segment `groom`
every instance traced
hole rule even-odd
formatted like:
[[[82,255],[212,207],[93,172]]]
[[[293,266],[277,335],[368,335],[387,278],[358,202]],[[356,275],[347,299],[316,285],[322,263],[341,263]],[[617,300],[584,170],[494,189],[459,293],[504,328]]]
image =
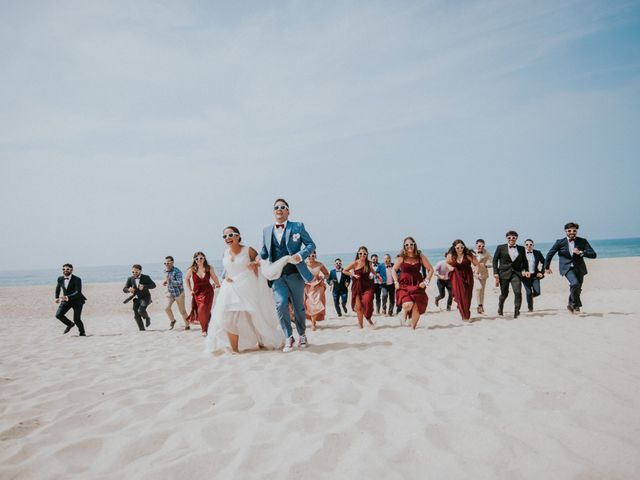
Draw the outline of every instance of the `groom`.
[[[274,214],[276,223],[263,228],[263,245],[260,255],[262,259],[269,259],[272,263],[287,255],[292,255],[291,261],[282,269],[282,275],[271,283],[274,294],[277,311],[281,326],[287,338],[283,352],[290,352],[295,344],[292,332],[291,321],[288,305],[291,298],[293,306],[296,328],[299,335],[299,347],[303,348],[307,347],[305,310],[304,305],[304,288],[305,282],[313,280],[313,275],[309,270],[304,261],[316,248],[315,244],[306,230],[302,222],[288,222],[289,212],[289,204],[283,199],[277,199],[274,204]]]

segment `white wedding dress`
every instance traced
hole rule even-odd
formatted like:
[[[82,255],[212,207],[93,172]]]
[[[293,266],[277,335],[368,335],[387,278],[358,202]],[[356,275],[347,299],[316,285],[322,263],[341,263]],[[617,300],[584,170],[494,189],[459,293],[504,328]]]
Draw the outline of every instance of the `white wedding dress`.
[[[226,278],[231,278],[231,282],[224,280],[216,296],[207,336],[205,340],[205,350],[209,353],[221,353],[230,348],[227,331],[239,336],[239,351],[261,348],[273,349],[282,348],[285,338],[277,314],[273,293],[262,275],[256,276],[248,266],[250,260],[247,247],[243,247],[240,253],[233,257],[228,249],[224,252],[223,263]],[[290,258],[285,257],[272,264],[264,260],[262,267],[270,277],[279,274]]]

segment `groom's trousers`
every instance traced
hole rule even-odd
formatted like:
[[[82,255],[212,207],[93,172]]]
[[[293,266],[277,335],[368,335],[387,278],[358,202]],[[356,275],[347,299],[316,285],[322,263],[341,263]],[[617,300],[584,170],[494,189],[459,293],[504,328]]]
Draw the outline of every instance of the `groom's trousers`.
[[[274,294],[277,311],[281,326],[287,338],[292,336],[291,320],[288,305],[291,298],[293,307],[296,329],[299,335],[305,335],[306,323],[304,303],[304,287],[305,283],[301,275],[297,273],[284,274],[279,278],[271,283]]]

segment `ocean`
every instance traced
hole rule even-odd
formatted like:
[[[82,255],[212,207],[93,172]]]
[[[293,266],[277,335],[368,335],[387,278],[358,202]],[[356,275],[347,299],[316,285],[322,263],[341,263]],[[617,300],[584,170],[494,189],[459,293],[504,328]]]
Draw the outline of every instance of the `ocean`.
[[[61,268],[54,269],[23,270],[15,271],[0,271],[0,287],[28,286],[49,284],[54,288],[56,279],[61,273]],[[92,266],[74,265],[74,274],[82,278],[84,283],[101,283],[120,282],[124,283],[130,274],[130,265]],[[640,238],[625,238],[621,239],[589,240],[599,258],[631,257],[640,256]],[[318,259],[331,269],[335,258],[341,258],[345,266],[355,258],[355,252],[342,253],[318,255]],[[158,280],[164,278],[162,261],[155,264],[143,264],[143,272]],[[442,247],[423,250],[433,264],[440,260],[448,247]],[[541,242],[536,244],[535,248],[541,250],[544,255],[552,247],[552,242]],[[398,249],[388,249],[369,253],[377,253],[382,261],[382,256],[388,252],[393,258],[398,253]],[[176,260],[176,266],[184,272],[192,262]],[[220,258],[212,262],[217,272],[221,274],[222,268]],[[490,245],[486,248],[492,253],[495,249],[495,245]],[[556,256],[553,262],[558,262]]]

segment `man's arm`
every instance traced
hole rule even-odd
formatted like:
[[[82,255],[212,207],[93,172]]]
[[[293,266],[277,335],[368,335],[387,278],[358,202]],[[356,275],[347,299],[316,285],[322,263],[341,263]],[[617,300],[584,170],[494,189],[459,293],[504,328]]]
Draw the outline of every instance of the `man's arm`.
[[[123,290],[124,293],[129,293],[129,288],[131,288],[131,277],[128,277],[124,287]]]
[[[584,240],[584,248],[582,251],[583,257],[589,258],[594,260],[597,256],[596,252],[593,249],[589,243],[585,238]]]
[[[156,287],[156,285],[152,278],[150,276],[146,276],[146,279],[144,280],[147,280],[144,285],[145,287],[146,288],[150,290],[151,289],[155,289]]]
[[[301,230],[300,233],[301,240],[305,247],[297,253],[301,256],[303,262],[315,249],[316,251],[316,246],[308,232],[307,232],[303,223],[300,223]]]
[[[560,246],[560,242],[561,241],[557,240],[546,255],[545,264],[545,270],[549,270],[550,269],[550,265],[553,258],[558,251]]]
[[[57,284],[55,290],[55,298],[58,299],[60,295],[61,288],[60,283],[60,279],[58,278]]]
[[[492,262],[493,270],[495,275],[499,274],[498,273],[499,255],[499,254],[501,246],[498,246],[494,254]]]
[[[68,298],[72,299],[80,295],[82,291],[82,283],[80,278],[78,277],[74,277],[74,279],[76,283],[76,288],[74,292],[70,294],[67,294]]]
[[[267,251],[266,242],[266,235],[264,229],[263,232],[263,245],[260,253],[260,257],[265,260],[269,257],[269,252]]]

